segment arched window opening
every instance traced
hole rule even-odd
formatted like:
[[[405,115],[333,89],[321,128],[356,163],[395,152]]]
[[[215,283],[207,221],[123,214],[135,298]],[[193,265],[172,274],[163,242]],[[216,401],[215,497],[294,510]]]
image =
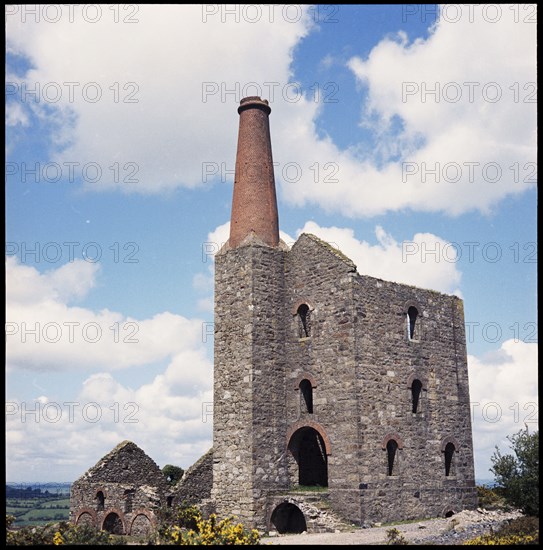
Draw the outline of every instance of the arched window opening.
[[[105,497],[103,492],[102,491],[98,491],[95,498],[96,498],[97,502],[97,511],[103,511],[105,508]]]
[[[299,338],[303,338],[310,337],[311,333],[311,327],[310,310],[308,304],[301,304],[298,308],[297,312],[298,322],[298,334]]]
[[[393,438],[387,442],[386,448],[388,464],[387,473],[388,476],[392,476],[397,475],[398,469],[398,463],[397,456],[398,444]]]
[[[276,507],[271,516],[271,522],[279,534],[288,533],[294,533],[298,534],[307,531],[306,521],[304,516],[300,509],[294,504],[285,502]]]
[[[417,324],[418,312],[417,307],[411,306],[408,310],[407,318],[408,326],[408,336],[410,340],[418,340],[418,328]]]
[[[444,453],[445,455],[445,475],[450,476],[454,475],[454,456],[456,449],[453,443],[449,442],[445,447]]]
[[[414,379],[411,386],[412,406],[412,413],[421,413],[421,405],[422,383],[419,379]]]
[[[311,383],[308,379],[304,379],[300,382],[299,389],[300,387],[301,409],[302,413],[306,413],[313,414],[313,392]]]

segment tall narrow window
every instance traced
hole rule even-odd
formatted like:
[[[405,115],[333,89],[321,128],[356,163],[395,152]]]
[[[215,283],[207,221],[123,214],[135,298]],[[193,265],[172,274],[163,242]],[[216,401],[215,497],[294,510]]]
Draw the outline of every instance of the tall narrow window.
[[[455,447],[453,443],[449,442],[445,447],[444,453],[445,455],[445,475],[450,476],[454,475],[454,461]]]
[[[309,306],[306,304],[301,304],[298,308],[297,312],[298,320],[298,328],[299,338],[309,337],[311,333],[310,314]]]
[[[105,497],[103,492],[102,491],[98,491],[96,495],[97,505],[97,511],[103,511],[105,507]]]
[[[411,386],[412,402],[412,412],[415,413],[421,412],[421,403],[422,383],[419,379],[414,379]]]
[[[398,469],[396,457],[398,448],[398,444],[393,438],[387,442],[386,448],[388,463],[388,476],[397,475],[397,471]]]
[[[300,382],[299,389],[300,387],[301,408],[301,412],[306,413],[313,414],[313,403],[312,386],[310,380],[304,379]]]
[[[412,306],[408,310],[407,318],[408,324],[408,335],[410,340],[414,340],[418,339],[417,321],[418,315],[418,311],[416,307]]]
[[[133,506],[133,501],[135,490],[133,489],[128,489],[124,491],[125,503],[125,513],[129,513],[132,512]]]

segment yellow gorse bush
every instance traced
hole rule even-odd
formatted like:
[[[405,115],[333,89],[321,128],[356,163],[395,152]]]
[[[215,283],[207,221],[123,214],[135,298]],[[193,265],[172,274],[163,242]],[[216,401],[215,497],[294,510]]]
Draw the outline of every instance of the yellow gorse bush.
[[[464,543],[464,545],[524,545],[537,544],[538,537],[533,535],[511,535],[507,536],[491,535],[484,535],[475,538]]]
[[[260,540],[260,535],[256,529],[248,530],[241,523],[233,524],[231,518],[226,518],[217,522],[217,518],[214,513],[207,519],[198,519],[196,529],[184,530],[176,525],[167,531],[168,542],[178,545],[251,545],[258,544]]]

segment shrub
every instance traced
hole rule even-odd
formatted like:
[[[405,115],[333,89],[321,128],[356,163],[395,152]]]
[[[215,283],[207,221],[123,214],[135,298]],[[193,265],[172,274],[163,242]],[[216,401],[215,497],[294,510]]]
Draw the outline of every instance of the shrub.
[[[530,434],[527,428],[513,435],[508,437],[515,455],[506,455],[502,456],[498,447],[491,459],[493,466],[491,470],[495,475],[497,486],[501,489],[506,500],[514,506],[521,508],[526,515],[539,516],[539,436],[537,431]]]
[[[477,491],[479,506],[488,510],[502,509],[507,507],[505,501],[504,497],[499,493],[503,492],[483,485],[481,486],[477,486]]]
[[[248,530],[240,523],[232,524],[232,518],[226,518],[217,522],[216,514],[212,514],[209,519],[199,519],[195,529],[185,529],[179,526],[174,526],[167,531],[167,539],[160,542],[179,545],[255,545],[259,543],[260,539],[260,535],[256,529]]]
[[[386,530],[387,538],[387,545],[407,545],[408,542],[398,529],[394,528]]]
[[[524,516],[513,520],[499,529],[497,532],[477,537],[464,543],[466,545],[539,545],[539,520],[534,517]]]
[[[233,524],[233,518],[228,518],[218,521],[216,515],[212,514],[208,519],[204,519],[198,507],[184,503],[173,508],[161,508],[158,513],[159,525],[154,535],[149,538],[149,543],[184,545],[207,545],[224,544],[249,545],[258,544],[260,536],[257,530],[248,530],[241,523]]]
[[[41,526],[30,526],[15,530],[11,529],[14,517],[10,516],[6,516],[6,545],[73,545],[82,544],[97,545],[122,544],[126,541],[121,537],[116,537],[110,536],[106,531],[99,531],[89,526],[84,525],[80,526],[74,525],[67,522],[51,523]]]
[[[539,522],[538,518],[531,516],[522,516],[511,521],[499,529],[499,535],[511,536],[509,535],[522,536],[527,535],[536,537],[539,541]]]
[[[156,530],[156,535],[159,541],[172,539],[170,531],[174,527],[185,529],[197,529],[198,521],[202,521],[202,515],[200,510],[194,505],[188,505],[185,502],[172,508],[162,508],[157,511],[158,522],[158,526]]]

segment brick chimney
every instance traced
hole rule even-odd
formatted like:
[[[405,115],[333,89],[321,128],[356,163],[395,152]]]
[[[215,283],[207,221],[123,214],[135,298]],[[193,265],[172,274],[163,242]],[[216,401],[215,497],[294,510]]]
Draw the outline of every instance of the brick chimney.
[[[229,248],[236,248],[250,235],[272,247],[278,247],[279,240],[278,216],[269,125],[269,115],[271,111],[267,100],[263,100],[256,95],[241,100],[238,110],[240,117],[231,220],[229,243]]]

